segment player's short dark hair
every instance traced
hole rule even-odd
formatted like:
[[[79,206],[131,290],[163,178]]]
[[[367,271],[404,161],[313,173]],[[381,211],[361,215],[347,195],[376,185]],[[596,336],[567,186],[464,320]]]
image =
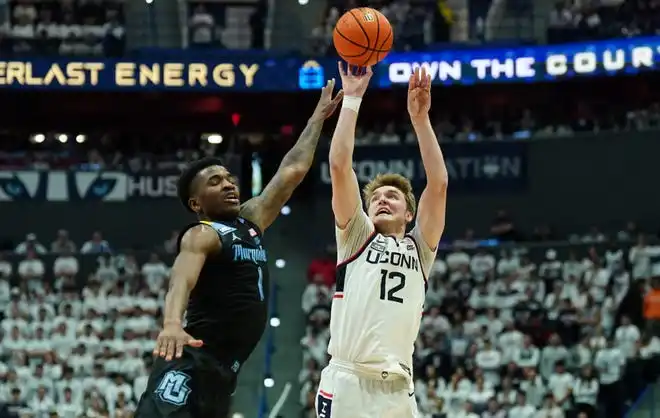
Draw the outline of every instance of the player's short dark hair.
[[[188,203],[192,192],[191,188],[194,178],[203,170],[208,167],[216,165],[224,165],[222,159],[215,157],[206,157],[190,162],[188,165],[183,171],[180,176],[177,183],[177,192],[181,203],[188,211],[193,212]]]

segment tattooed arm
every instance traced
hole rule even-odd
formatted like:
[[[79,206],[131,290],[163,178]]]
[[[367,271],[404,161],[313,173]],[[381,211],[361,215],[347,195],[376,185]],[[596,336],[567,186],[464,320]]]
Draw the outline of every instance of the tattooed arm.
[[[334,79],[329,81],[322,91],[321,97],[314,112],[293,148],[285,155],[277,171],[272,179],[266,186],[260,195],[249,200],[242,205],[240,215],[254,223],[263,231],[271,225],[279,214],[281,209],[291,196],[296,187],[300,184],[311,167],[318,142],[325,119],[331,116],[344,94],[340,91],[333,100],[332,95],[335,83]]]

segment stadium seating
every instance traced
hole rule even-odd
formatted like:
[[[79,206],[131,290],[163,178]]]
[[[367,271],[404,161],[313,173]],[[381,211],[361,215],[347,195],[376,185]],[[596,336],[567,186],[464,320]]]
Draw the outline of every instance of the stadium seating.
[[[10,21],[5,31],[9,36],[3,38],[3,52],[18,54],[60,55],[122,55],[124,47],[123,4],[119,1],[80,2],[76,1],[33,1],[10,1]]]
[[[513,418],[552,416],[620,417],[649,381],[656,379],[660,370],[660,335],[652,328],[645,329],[642,317],[641,293],[660,287],[660,282],[647,280],[660,272],[648,258],[660,250],[657,246],[630,246],[628,241],[592,244],[590,235],[575,243],[498,245],[492,242],[462,241],[459,245],[441,249],[430,276],[426,305],[414,358],[415,391],[421,413],[428,418],[508,417]],[[310,282],[303,295],[302,306],[308,322],[306,334],[302,340],[304,364],[300,374],[302,389],[300,397],[304,417],[313,417],[313,402],[321,368],[327,365],[328,321],[333,289],[327,284],[332,275],[332,256],[315,261],[309,273]]]
[[[88,241],[77,245],[70,240],[64,230],[51,244],[30,233],[9,256],[0,259],[0,312],[3,337],[0,346],[1,365],[0,374],[4,380],[0,387],[1,415],[79,417],[130,417],[140,396],[145,390],[153,346],[159,327],[156,321],[162,306],[170,260],[161,261],[156,254],[121,254],[109,255],[110,245],[97,233]]]

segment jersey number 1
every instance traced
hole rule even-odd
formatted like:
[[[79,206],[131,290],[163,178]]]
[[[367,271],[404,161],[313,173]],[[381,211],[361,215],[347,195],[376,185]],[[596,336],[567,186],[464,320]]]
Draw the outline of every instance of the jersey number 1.
[[[399,272],[389,272],[383,268],[381,271],[380,294],[380,300],[386,300],[398,303],[403,303],[403,298],[395,295],[396,293],[403,289],[405,286],[406,279],[405,275]],[[390,279],[396,283],[392,287],[387,290],[387,285]]]

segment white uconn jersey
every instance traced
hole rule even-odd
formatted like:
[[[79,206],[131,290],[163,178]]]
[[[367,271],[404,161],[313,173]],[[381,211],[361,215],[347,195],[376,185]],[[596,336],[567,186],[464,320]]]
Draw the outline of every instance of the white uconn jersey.
[[[374,232],[374,224],[359,207],[356,213],[343,231],[336,229],[338,260],[336,290],[333,300],[331,313],[329,353],[334,359],[347,363],[357,364],[362,369],[366,368],[386,378],[390,373],[411,378],[412,358],[415,341],[418,335],[426,288],[426,275],[435,257],[435,252],[428,247],[416,227],[401,240]]]

